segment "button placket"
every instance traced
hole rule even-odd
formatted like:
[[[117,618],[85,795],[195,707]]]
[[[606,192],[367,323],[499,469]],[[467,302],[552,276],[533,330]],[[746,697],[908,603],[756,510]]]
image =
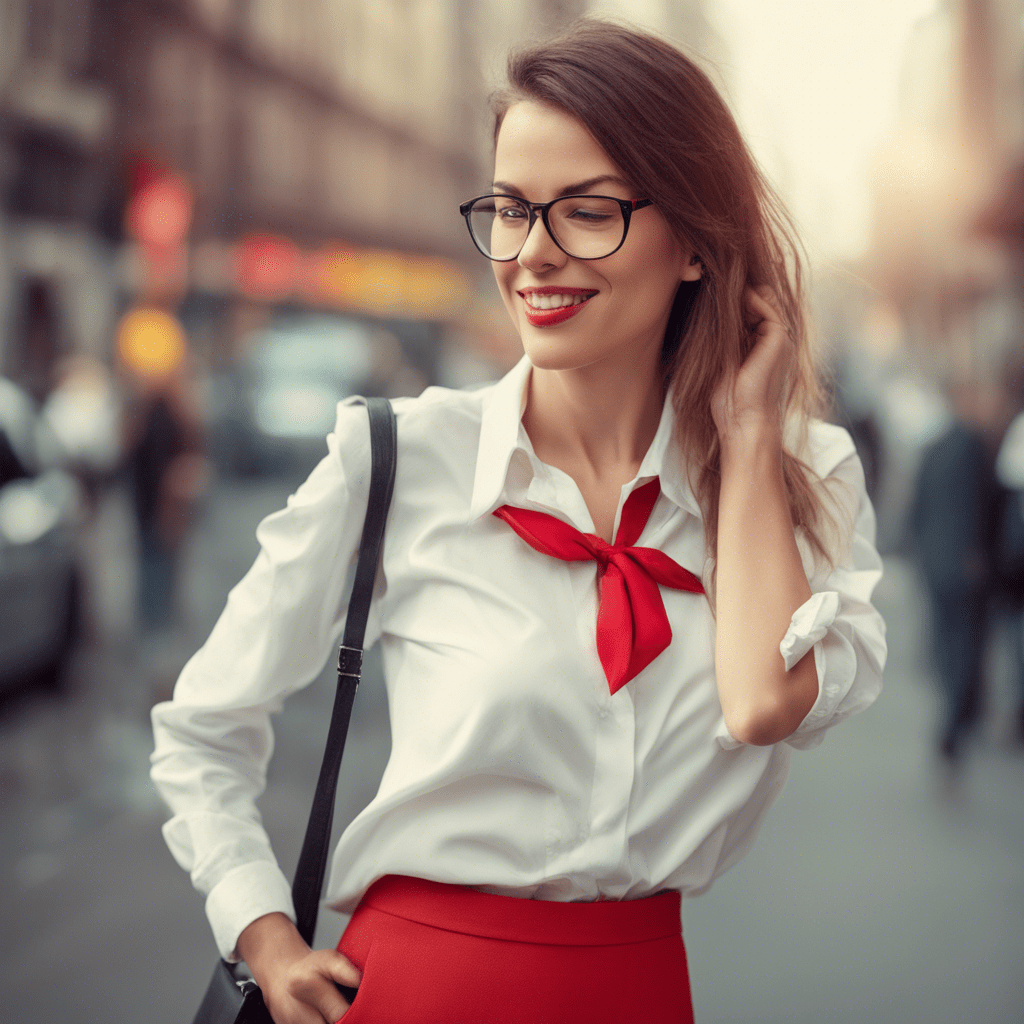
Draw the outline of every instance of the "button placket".
[[[630,795],[632,791],[635,763],[634,707],[627,685],[599,706],[596,724],[594,777],[590,805],[590,839],[587,845],[588,867],[599,872],[610,872],[619,864],[625,844]],[[610,707],[612,699],[618,702],[615,708]]]

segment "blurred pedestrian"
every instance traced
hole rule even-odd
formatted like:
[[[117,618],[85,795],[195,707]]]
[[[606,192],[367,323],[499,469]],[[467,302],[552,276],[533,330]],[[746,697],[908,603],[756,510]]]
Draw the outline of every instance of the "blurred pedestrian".
[[[879,483],[886,471],[882,432],[879,425],[877,407],[878,403],[877,382],[871,379],[865,365],[866,361],[854,341],[847,341],[839,348],[839,356],[834,373],[835,386],[833,400],[832,421],[848,430],[854,442],[864,468],[866,490],[873,503],[877,502]]]
[[[180,360],[158,372],[145,372],[136,367],[129,372],[124,424],[124,466],[130,487],[138,541],[138,613],[141,630],[150,636],[168,633],[175,623],[179,558],[198,502],[207,488],[208,476],[202,421],[183,353]]]
[[[350,1004],[337,985],[360,985],[350,1020],[685,1024],[693,1019],[679,907],[745,854],[784,780],[792,748],[809,748],[880,693],[885,627],[870,598],[882,571],[862,466],[848,432],[818,419],[820,388],[802,308],[798,246],[714,84],[696,64],[663,39],[586,19],[562,37],[512,56],[509,91],[496,101],[494,184],[460,206],[476,246],[488,260],[526,354],[498,384],[466,392],[436,388],[397,401],[397,474],[367,638],[381,638],[392,729],[392,755],[376,798],[344,832],[334,854],[328,903],[353,916],[337,950],[310,950],[296,928],[288,889],[255,808],[272,746],[270,717],[286,695],[316,677],[347,617],[345,573],[358,547],[370,476],[366,414],[358,399],[341,403],[327,455],[283,510],[260,524],[261,552],[202,648],[182,671],[171,702],[155,706],[153,776],[174,812],[164,836],[201,891],[223,956],[247,960],[277,1024],[338,1022]]]
[[[948,426],[926,449],[919,468],[908,520],[911,541],[930,601],[933,661],[943,700],[937,747],[941,755],[953,763],[962,752],[963,743],[980,717],[983,694],[983,663],[989,635],[989,604],[995,583],[994,564],[999,505],[993,437],[993,407],[991,391],[975,380],[955,379],[947,386],[951,417]]]

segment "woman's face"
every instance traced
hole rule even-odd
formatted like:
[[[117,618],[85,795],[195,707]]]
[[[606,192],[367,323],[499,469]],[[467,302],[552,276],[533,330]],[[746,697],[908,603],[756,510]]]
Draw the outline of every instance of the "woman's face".
[[[701,268],[678,243],[655,205],[634,211],[623,247],[608,257],[589,261],[570,257],[555,245],[539,216],[517,260],[492,263],[501,295],[533,365],[546,369],[576,369],[607,360],[636,359],[652,346],[659,354],[671,306],[680,281],[699,279]],[[566,194],[599,194],[629,200],[658,197],[634,195],[621,172],[581,123],[560,109],[530,100],[514,104],[505,115],[496,144],[494,191],[518,196],[532,203],[544,203]],[[585,300],[572,307],[577,311],[564,319],[550,312],[551,305],[571,302],[583,296]]]

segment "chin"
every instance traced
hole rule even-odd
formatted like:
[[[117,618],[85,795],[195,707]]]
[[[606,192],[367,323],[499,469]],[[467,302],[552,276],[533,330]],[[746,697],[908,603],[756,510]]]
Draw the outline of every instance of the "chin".
[[[594,352],[582,351],[578,339],[574,342],[567,339],[545,337],[543,331],[529,326],[520,335],[524,350],[532,365],[542,370],[571,370],[580,369],[596,361],[600,356]]]

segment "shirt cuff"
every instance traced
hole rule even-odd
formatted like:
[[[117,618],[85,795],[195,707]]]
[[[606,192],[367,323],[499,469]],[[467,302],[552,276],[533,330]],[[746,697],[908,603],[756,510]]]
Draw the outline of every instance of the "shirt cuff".
[[[242,865],[226,874],[209,893],[205,906],[207,916],[212,928],[216,943],[222,957],[232,963],[241,960],[236,948],[238,937],[247,925],[267,913],[282,912],[294,922],[296,918],[289,883],[275,862],[258,859]]]
[[[839,594],[835,591],[824,591],[814,594],[792,614],[790,625],[779,646],[788,673],[815,644],[824,638],[829,628],[834,622],[839,609]]]

